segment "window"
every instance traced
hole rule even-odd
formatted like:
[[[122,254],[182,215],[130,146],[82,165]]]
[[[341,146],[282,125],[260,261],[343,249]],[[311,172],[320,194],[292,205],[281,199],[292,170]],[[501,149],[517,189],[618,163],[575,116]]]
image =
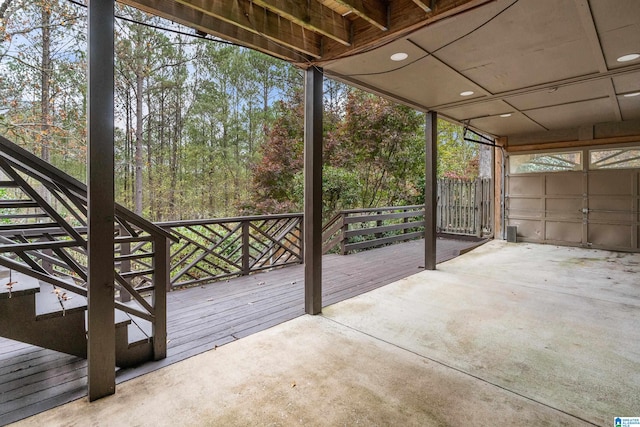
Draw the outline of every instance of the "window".
[[[590,150],[590,169],[612,169],[635,168],[640,168],[640,148],[636,147],[632,148],[620,148],[601,150]]]
[[[509,165],[510,173],[514,174],[523,173],[535,173],[569,171],[578,171],[582,170],[582,154],[579,150],[575,152],[565,152],[543,153],[516,155],[509,156]]]

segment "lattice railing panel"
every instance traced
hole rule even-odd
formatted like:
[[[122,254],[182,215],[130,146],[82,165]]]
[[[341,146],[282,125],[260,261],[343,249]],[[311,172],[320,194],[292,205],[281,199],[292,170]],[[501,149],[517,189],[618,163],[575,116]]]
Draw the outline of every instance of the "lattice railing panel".
[[[302,262],[302,214],[292,214],[189,221],[168,222],[157,224],[180,238],[180,242],[171,245],[171,286],[176,287],[198,285],[230,277],[244,275],[263,270]]]

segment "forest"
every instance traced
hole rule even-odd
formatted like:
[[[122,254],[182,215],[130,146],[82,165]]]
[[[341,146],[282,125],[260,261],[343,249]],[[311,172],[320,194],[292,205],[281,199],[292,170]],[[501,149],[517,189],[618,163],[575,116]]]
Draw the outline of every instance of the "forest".
[[[202,34],[132,8],[116,4],[115,164],[117,201],[152,221],[209,218],[262,213],[296,212],[302,210],[303,114],[302,71],[280,60]],[[86,75],[87,41],[86,6],[74,0],[0,0],[0,134],[82,181],[86,181]],[[324,203],[326,216],[340,209],[423,203],[424,187],[424,114],[326,78],[324,85]],[[478,175],[478,146],[464,141],[461,126],[439,120],[438,174],[442,177],[473,179]]]

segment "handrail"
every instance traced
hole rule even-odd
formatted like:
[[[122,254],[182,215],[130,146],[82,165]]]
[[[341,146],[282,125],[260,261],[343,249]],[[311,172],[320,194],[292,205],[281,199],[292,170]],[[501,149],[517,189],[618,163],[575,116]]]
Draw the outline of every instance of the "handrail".
[[[202,225],[217,224],[234,222],[245,221],[257,221],[267,219],[277,219],[297,217],[301,218],[303,217],[303,213],[287,213],[283,214],[257,215],[234,217],[217,218],[207,219],[184,220],[157,222],[153,223],[166,231],[168,229],[185,226]]]
[[[2,136],[0,136],[0,155],[11,162],[24,172],[30,175],[37,175],[38,177],[67,190],[79,197],[86,198],[87,194],[87,186],[82,182],[60,170]],[[176,242],[178,237],[172,235],[152,222],[137,215],[125,207],[116,203],[115,207],[116,215],[137,226],[154,234],[162,235]]]

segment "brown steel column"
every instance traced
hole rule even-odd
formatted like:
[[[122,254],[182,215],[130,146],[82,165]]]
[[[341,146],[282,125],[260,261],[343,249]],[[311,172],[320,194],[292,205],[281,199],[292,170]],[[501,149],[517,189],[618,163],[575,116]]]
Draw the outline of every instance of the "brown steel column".
[[[436,237],[437,193],[437,113],[432,111],[426,114],[425,133],[425,160],[426,158],[425,178],[425,269],[430,270],[435,270],[436,266]]]
[[[115,335],[114,312],[114,113],[114,0],[91,0],[88,5],[88,39],[89,43],[88,90],[88,296],[88,393],[90,401],[115,393]]]
[[[323,72],[314,66],[305,71],[305,99],[304,158],[304,252],[305,274],[305,313],[310,314],[320,314],[322,307],[322,163],[322,152]]]

